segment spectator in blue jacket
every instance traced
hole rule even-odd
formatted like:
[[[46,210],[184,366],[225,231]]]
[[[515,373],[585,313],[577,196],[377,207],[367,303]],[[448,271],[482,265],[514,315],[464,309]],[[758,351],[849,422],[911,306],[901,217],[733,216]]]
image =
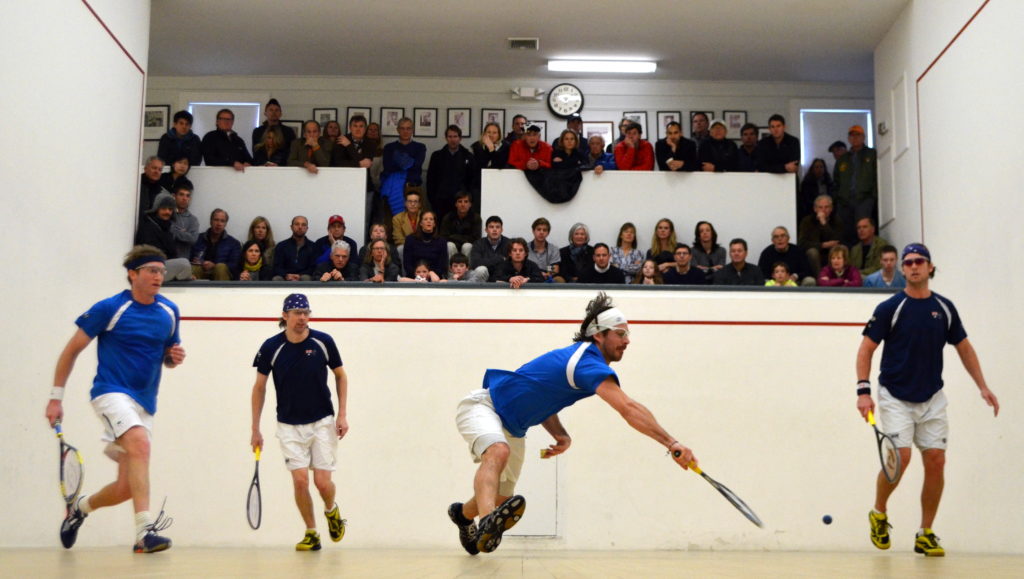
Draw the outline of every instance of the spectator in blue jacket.
[[[210,226],[208,230],[199,236],[192,248],[191,256],[192,272],[195,279],[210,279],[218,281],[237,279],[241,265],[241,245],[239,241],[228,234],[226,228],[229,218],[227,212],[222,209],[218,208],[212,211],[210,219]]]
[[[292,236],[277,244],[274,253],[274,281],[310,281],[315,268],[317,255],[314,243],[305,236],[308,230],[308,219],[302,215],[294,217],[291,223]]]

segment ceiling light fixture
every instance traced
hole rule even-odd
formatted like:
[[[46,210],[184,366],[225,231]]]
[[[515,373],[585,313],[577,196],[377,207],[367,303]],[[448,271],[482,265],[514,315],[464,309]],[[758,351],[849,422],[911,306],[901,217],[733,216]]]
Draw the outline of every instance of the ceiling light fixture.
[[[656,71],[657,63],[653,61],[619,60],[548,60],[548,70],[554,72],[577,72],[600,73],[652,73]]]

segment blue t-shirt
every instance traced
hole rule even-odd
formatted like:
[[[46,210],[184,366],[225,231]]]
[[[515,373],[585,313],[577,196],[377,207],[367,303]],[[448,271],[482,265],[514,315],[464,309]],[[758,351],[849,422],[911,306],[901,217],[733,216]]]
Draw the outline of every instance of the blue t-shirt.
[[[878,344],[885,340],[880,368],[879,383],[884,386],[898,399],[910,402],[925,402],[942,388],[943,349],[946,343],[956,345],[967,337],[956,308],[951,301],[933,292],[930,297],[922,299],[911,298],[902,290],[877,306],[873,316],[866,325],[862,334]]]
[[[150,414],[156,414],[156,402],[165,349],[180,342],[179,329],[180,314],[176,305],[161,295],[156,295],[154,303],[145,305],[133,300],[130,289],[125,291],[96,303],[76,320],[76,325],[91,338],[98,338],[98,368],[90,394],[93,399],[104,394],[118,392],[129,395]]]
[[[292,343],[288,341],[283,331],[265,341],[259,350],[253,363],[259,373],[265,375],[273,374],[277,403],[277,421],[294,425],[310,424],[334,413],[330,390],[327,384],[327,368],[334,369],[342,365],[340,354],[333,339],[325,333],[310,328],[307,338],[299,343]]]
[[[523,437],[529,427],[539,424],[552,415],[582,399],[594,395],[599,385],[610,376],[618,383],[618,378],[594,343],[582,342],[541,355],[513,372],[493,369],[486,370],[482,387],[489,390],[495,409],[500,417],[506,430],[515,437]]]

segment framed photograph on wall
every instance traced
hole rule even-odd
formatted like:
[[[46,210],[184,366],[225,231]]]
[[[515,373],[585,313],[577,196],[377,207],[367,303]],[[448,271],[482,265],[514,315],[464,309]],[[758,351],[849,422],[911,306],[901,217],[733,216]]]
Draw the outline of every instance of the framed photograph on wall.
[[[405,116],[404,107],[380,107],[381,136],[386,137],[398,137],[397,127],[399,120]]]
[[[671,122],[677,122],[681,123],[681,111],[658,111],[656,115],[657,121],[657,138],[661,139],[666,137],[665,130],[666,126]],[[654,137],[648,136],[649,140]]]
[[[540,127],[540,140],[548,143],[547,132],[546,133],[547,126],[547,121],[537,120],[530,120],[527,126],[534,125]]]
[[[145,141],[158,141],[168,130],[170,126],[170,105],[145,105],[143,123],[143,137]]]
[[[582,128],[582,138],[589,143],[589,139],[594,136],[602,136],[606,147],[614,141],[614,122],[610,121],[596,121],[588,122],[584,121]]]
[[[312,119],[317,121],[322,127],[326,125],[327,122],[332,121],[338,121],[338,108],[314,108]]]
[[[742,126],[747,122],[747,111],[727,111],[723,111],[723,119],[726,124],[727,130],[727,138],[732,139],[740,139]]]
[[[281,124],[285,126],[290,127],[294,132],[297,138],[302,138],[304,121],[300,120],[280,120]]]
[[[353,116],[360,115],[365,116],[368,125],[372,120],[371,116],[372,112],[372,107],[357,107],[351,106],[347,108],[346,121],[344,129],[347,131],[348,122],[350,121]]]
[[[481,127],[485,126],[487,123],[492,122],[498,123],[501,128],[503,138],[506,130],[505,119],[505,109],[500,109],[486,108],[481,110]]]
[[[631,121],[640,125],[642,133],[640,134],[645,138],[650,138],[647,121],[647,111],[628,111],[623,113],[623,118],[628,119]]]
[[[771,136],[771,133],[769,127],[758,127],[758,140],[763,139]]]
[[[471,135],[471,108],[447,108],[447,125],[457,125],[462,131],[462,138],[469,138]]]
[[[438,121],[438,108],[413,108],[414,136],[419,137],[437,137],[438,133],[437,127]]]

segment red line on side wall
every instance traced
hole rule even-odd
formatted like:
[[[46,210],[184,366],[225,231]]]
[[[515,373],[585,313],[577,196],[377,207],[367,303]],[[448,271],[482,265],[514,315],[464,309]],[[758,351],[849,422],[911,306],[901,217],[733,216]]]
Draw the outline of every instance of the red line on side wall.
[[[925,243],[924,233],[925,229],[924,218],[924,201],[922,155],[923,152],[921,134],[920,101],[920,84],[925,77],[960,37],[980,13],[987,5],[990,0],[985,0],[970,18],[928,66],[916,80],[916,89],[915,94],[917,126],[918,160],[920,195],[921,227],[922,237],[920,242]]]
[[[444,324],[579,324],[581,320],[507,319],[465,318],[311,318],[311,322],[364,323],[421,323]],[[860,327],[864,322],[809,322],[787,321],[730,321],[696,320],[635,320],[628,323],[636,325],[694,325],[717,326],[783,326],[804,327],[808,326],[819,327]],[[259,317],[182,316],[181,321],[240,322],[276,322],[279,318]]]
[[[141,74],[145,75],[145,71],[133,57],[96,12],[91,6],[87,0],[82,0],[83,3],[105,30]]]

